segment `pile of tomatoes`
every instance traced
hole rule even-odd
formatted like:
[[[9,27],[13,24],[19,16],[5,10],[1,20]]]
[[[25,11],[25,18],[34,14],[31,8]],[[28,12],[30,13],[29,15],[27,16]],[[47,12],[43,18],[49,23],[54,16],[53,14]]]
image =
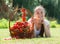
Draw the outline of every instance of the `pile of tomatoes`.
[[[21,38],[26,37],[26,34],[28,34],[30,30],[28,23],[29,22],[17,22],[11,27],[10,28],[11,35],[14,39],[14,37],[17,38]]]

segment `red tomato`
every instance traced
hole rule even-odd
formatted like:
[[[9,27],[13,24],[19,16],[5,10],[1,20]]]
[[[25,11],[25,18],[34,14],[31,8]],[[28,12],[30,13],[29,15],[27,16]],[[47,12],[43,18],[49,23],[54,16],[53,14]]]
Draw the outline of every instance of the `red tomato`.
[[[19,30],[21,34],[23,32],[24,31],[20,28]]]
[[[18,25],[14,25],[13,28],[16,29],[18,28]]]
[[[22,7],[21,12],[25,12],[26,11],[24,7],[23,9]]]
[[[17,25],[20,25],[22,23],[20,22],[16,22]]]
[[[19,36],[15,36],[17,40],[18,38],[19,40]]]
[[[24,22],[22,22],[21,21],[20,26],[23,26],[24,24]]]
[[[24,23],[26,20],[26,12],[25,8],[23,8],[21,9],[22,15],[22,19]]]

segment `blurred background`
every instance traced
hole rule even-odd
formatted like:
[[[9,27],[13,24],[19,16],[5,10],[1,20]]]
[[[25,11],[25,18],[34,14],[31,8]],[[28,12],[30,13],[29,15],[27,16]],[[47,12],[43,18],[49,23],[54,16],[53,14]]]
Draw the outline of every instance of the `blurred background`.
[[[32,44],[60,44],[60,0],[0,0],[0,44],[29,44],[27,43]],[[32,16],[34,12],[33,11],[36,6],[39,6],[37,5],[41,5],[45,8],[46,12],[46,20],[47,18],[50,22],[50,27],[51,37],[49,38],[39,38],[27,39],[23,39],[15,40],[17,39],[8,40],[4,40],[4,38],[12,37],[10,36],[9,27],[9,20],[10,22],[10,26],[11,26],[17,21],[22,21],[21,16],[22,15],[20,11],[20,10],[17,9],[21,9],[19,8],[23,7],[29,10],[30,11],[26,17],[27,21],[31,16],[29,15],[32,14]]]
[[[19,20],[22,21],[21,16],[22,15],[20,11],[18,10],[17,12],[17,9],[23,7],[27,9],[33,14],[33,11],[36,6],[41,5],[45,8],[46,12],[46,17],[50,22],[50,27],[53,28],[60,28],[60,0],[0,0],[0,28],[8,28],[9,26],[9,19],[10,17],[8,16],[11,16],[11,24],[12,26],[15,22],[15,21]],[[27,18],[26,16],[27,20],[30,18],[30,14],[29,16],[30,12],[27,16]]]

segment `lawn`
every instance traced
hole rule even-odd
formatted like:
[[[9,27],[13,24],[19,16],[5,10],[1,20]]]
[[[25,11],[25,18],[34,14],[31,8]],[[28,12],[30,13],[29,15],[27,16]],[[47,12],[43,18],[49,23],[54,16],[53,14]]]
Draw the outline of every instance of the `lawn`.
[[[17,39],[8,40],[4,40],[4,38],[6,38],[10,37],[9,34],[9,30],[7,29],[0,29],[0,44],[60,44],[60,28],[51,28],[51,38],[38,38],[26,39],[19,39],[15,40]]]

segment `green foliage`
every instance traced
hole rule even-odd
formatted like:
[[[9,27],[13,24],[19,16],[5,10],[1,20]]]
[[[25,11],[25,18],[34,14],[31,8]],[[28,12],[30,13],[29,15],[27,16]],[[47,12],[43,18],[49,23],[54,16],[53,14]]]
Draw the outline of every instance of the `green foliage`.
[[[0,20],[0,28],[9,28],[9,21],[3,18],[3,19]],[[14,22],[13,20],[10,24],[11,24],[11,27],[14,23]]]
[[[56,28],[56,26],[54,25],[52,25],[51,28]]]
[[[58,0],[13,0],[13,5],[16,6],[18,5],[19,7],[23,7],[22,6],[28,9],[33,13],[33,9],[37,6],[40,5],[44,6],[44,7],[46,10],[46,16],[50,18],[51,16],[51,18],[55,18],[60,21],[59,18],[60,20],[60,14],[59,16],[60,12],[60,1]],[[29,16],[28,15],[28,17],[29,17]],[[58,21],[58,23],[59,23],[59,22]]]
[[[18,5],[20,9],[23,5],[23,7],[29,9],[32,13],[33,11],[33,10],[36,6],[40,4],[40,2],[39,4],[37,0],[13,0],[13,7],[16,7]]]
[[[8,28],[8,21],[4,19],[0,20],[0,28]]]
[[[58,0],[42,0],[41,4],[44,6],[47,12],[47,16],[54,18],[57,18],[58,9],[57,11],[58,7]]]
[[[57,23],[57,21],[50,21],[50,27],[53,28],[60,28],[60,24]]]
[[[0,6],[1,6],[0,9],[2,9],[2,11],[0,13],[0,19],[3,17],[7,19],[10,17],[8,17],[8,13],[9,12],[4,12],[7,10],[8,11],[8,9],[10,9],[17,6],[18,5],[20,9],[22,6],[28,9],[33,13],[34,8],[39,5],[45,6],[44,7],[46,10],[46,15],[49,19],[50,17],[53,18],[57,19],[58,23],[60,23],[60,19],[59,21],[60,17],[60,0],[1,0],[0,3],[1,1]],[[8,8],[9,5],[11,7],[9,8]],[[29,14],[28,17],[30,17]],[[12,6],[13,4],[13,7]],[[14,9],[12,9],[12,10],[13,10]],[[17,15],[16,14],[16,16],[17,16]],[[7,6],[7,5],[8,5],[8,6]]]

